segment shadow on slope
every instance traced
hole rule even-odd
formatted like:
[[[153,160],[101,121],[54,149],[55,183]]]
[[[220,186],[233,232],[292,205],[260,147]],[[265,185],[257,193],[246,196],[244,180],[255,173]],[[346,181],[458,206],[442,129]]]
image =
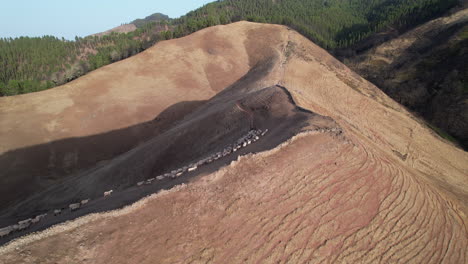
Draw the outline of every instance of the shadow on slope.
[[[7,152],[0,156],[0,192],[1,196],[0,203],[0,211],[8,206],[17,202],[60,181],[65,179],[72,174],[91,167],[102,161],[109,160],[166,131],[188,114],[206,102],[204,101],[193,101],[191,102],[181,102],[173,105],[165,110],[153,120],[133,126],[87,137],[70,138]]]
[[[249,72],[236,82],[206,102],[189,102],[173,105],[153,121],[128,128],[122,131],[116,131],[79,139],[69,139],[51,144],[62,147],[64,153],[70,152],[70,148],[83,145],[88,146],[87,153],[98,156],[102,148],[107,153],[118,153],[107,150],[123,150],[119,145],[131,146],[128,142],[144,142],[138,136],[146,137],[147,141],[113,158],[93,165],[93,158],[80,163],[82,169],[69,172],[58,168],[55,175],[46,169],[49,157],[44,157],[28,165],[21,174],[10,173],[8,178],[2,177],[4,184],[1,191],[5,192],[0,210],[0,227],[7,226],[28,218],[48,212],[46,219],[26,230],[14,233],[0,240],[3,243],[17,237],[46,228],[49,226],[93,212],[100,212],[120,208],[161,189],[167,189],[184,182],[197,175],[213,172],[234,160],[240,155],[272,149],[303,130],[310,129],[326,129],[337,128],[337,124],[330,118],[321,116],[298,107],[285,87],[278,86],[264,87],[262,81],[270,73],[279,61],[279,54],[270,50],[265,54],[258,54]],[[200,160],[227,147],[249,132],[253,125],[255,129],[269,130],[268,134],[255,143],[236,152],[176,179],[167,178],[150,185],[136,186],[138,182],[169,172]],[[3,157],[3,164],[11,163],[14,169],[14,160],[23,155],[40,155],[39,151],[46,153],[50,144],[26,149],[12,152]],[[51,213],[54,209],[67,208],[69,204],[79,202],[85,199],[91,199],[90,203],[78,211],[68,212],[56,217]],[[114,194],[110,197],[103,198],[103,192],[114,189]],[[28,172],[36,170],[35,164],[39,164],[39,170],[29,176]],[[13,176],[18,176],[18,180],[12,181]],[[135,130],[144,132],[134,134]]]
[[[127,152],[107,162],[103,162],[90,169],[76,173],[46,189],[10,206],[0,214],[0,225],[6,226],[48,211],[49,215],[39,223],[24,231],[14,233],[0,240],[1,244],[17,237],[40,230],[61,222],[94,212],[100,212],[120,208],[156,191],[170,188],[178,184],[189,181],[194,176],[213,172],[235,160],[240,155],[272,149],[303,130],[310,129],[325,129],[338,128],[336,123],[330,118],[321,116],[296,106],[285,87],[273,86],[231,96],[231,100],[225,97],[214,98],[165,132]],[[175,179],[167,178],[149,185],[136,186],[137,182],[163,174],[197,161],[213,153],[221,151],[251,130],[249,116],[239,108],[239,104],[253,114],[255,129],[269,130],[268,134],[255,143],[225,157]],[[51,210],[59,208],[68,208],[68,204],[77,202],[91,197],[91,202],[78,211],[71,212],[67,211],[58,216],[53,216]],[[102,197],[103,191],[114,190],[114,194],[109,197]]]
[[[14,206],[32,195],[39,193],[51,187],[62,183],[71,177],[80,178],[76,175],[88,174],[93,166],[105,166],[106,161],[126,152],[140,144],[163,133],[173,127],[184,119],[189,120],[193,119],[207,111],[221,111],[215,107],[225,107],[225,103],[241,98],[242,96],[258,87],[258,82],[271,72],[279,57],[270,51],[270,57],[264,54],[256,60],[250,71],[239,80],[208,101],[182,102],[169,107],[158,116],[154,120],[134,126],[97,135],[86,137],[66,139],[8,152],[0,156],[0,167],[4,168],[0,173],[0,215],[7,211],[11,213],[10,206]],[[168,153],[160,159],[163,164],[170,165],[174,158],[174,154]]]

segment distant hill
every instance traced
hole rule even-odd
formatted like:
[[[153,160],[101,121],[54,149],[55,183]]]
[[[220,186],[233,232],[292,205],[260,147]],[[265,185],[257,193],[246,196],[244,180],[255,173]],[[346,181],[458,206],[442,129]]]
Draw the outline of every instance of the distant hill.
[[[133,24],[124,24],[120,26],[119,26],[103,32],[94,34],[91,36],[101,36],[108,35],[112,33],[127,33],[135,31],[138,28]]]
[[[167,15],[160,13],[155,13],[149,16],[148,16],[143,19],[137,19],[131,22],[126,24],[122,24],[122,25],[103,32],[94,34],[91,36],[101,36],[108,35],[115,32],[116,33],[127,33],[135,31],[138,28],[142,28],[146,26],[150,23],[154,23],[158,22],[167,21],[169,22],[172,19],[167,16]]]
[[[171,19],[170,17],[164,14],[160,13],[155,13],[151,15],[146,17],[143,19],[137,19],[129,23],[134,25],[138,28],[140,28],[144,26],[145,24],[153,22],[168,21],[172,20]]]

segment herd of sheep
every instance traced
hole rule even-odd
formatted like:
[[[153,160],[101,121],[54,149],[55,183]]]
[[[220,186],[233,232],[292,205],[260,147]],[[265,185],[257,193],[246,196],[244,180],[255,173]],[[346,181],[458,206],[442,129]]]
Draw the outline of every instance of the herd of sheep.
[[[257,130],[250,130],[246,135],[242,137],[233,144],[228,146],[222,151],[213,154],[207,157],[196,162],[175,170],[173,170],[169,173],[167,173],[137,183],[137,186],[147,185],[152,184],[155,180],[160,181],[165,179],[170,178],[174,179],[181,176],[187,172],[191,172],[196,170],[200,167],[204,165],[208,164],[221,158],[229,155],[235,152],[243,147],[245,147],[260,139],[260,137],[265,135],[268,131],[268,129],[263,131],[259,129]]]
[[[162,175],[143,181],[137,183],[137,186],[152,184],[155,180],[160,181],[169,178],[174,179],[181,176],[185,173],[194,171],[199,168],[199,167],[210,163],[237,151],[242,148],[247,146],[258,140],[268,132],[268,129],[264,130],[257,129],[259,130],[250,130],[249,132],[234,143],[228,146],[222,151],[213,154],[196,162]],[[41,215],[21,221],[14,225],[3,228],[0,228],[0,237],[6,236],[16,231],[21,231],[26,229],[32,225],[39,222],[42,219],[48,215],[46,214],[41,214]],[[88,203],[91,199],[87,199],[77,203],[70,204],[68,208],[71,211],[75,211]],[[56,209],[52,211],[54,216],[61,214],[63,209]],[[106,197],[112,195],[113,189],[108,191],[104,192],[103,196]]]
[[[0,237],[6,236],[15,231],[21,231],[26,229],[31,225],[37,223],[43,218],[48,215],[46,214],[42,214],[32,218],[31,218],[21,221],[14,225],[3,228],[0,229]]]

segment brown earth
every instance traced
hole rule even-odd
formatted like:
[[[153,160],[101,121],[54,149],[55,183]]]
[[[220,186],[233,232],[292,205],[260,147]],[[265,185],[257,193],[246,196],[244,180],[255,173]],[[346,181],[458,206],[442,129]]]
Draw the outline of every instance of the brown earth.
[[[118,26],[106,31],[99,33],[94,34],[91,36],[101,36],[108,35],[115,32],[116,33],[127,33],[135,31],[138,28],[133,24],[123,24],[125,25]]]
[[[0,99],[0,141],[4,152],[66,138],[75,132],[79,137],[98,134],[148,121],[171,105],[185,101],[203,101],[215,96],[188,114],[182,114],[170,122],[164,131],[148,136],[151,140],[105,164],[106,172],[96,174],[80,172],[76,183],[86,183],[83,179],[116,175],[109,182],[120,181],[129,173],[129,178],[155,176],[144,166],[174,159],[182,164],[231,141],[250,128],[235,103],[239,102],[254,112],[259,127],[272,129],[271,138],[263,138],[252,146],[265,144],[264,149],[274,149],[241,157],[238,161],[215,171],[201,171],[186,184],[154,195],[122,210],[87,216],[14,241],[0,248],[0,262],[11,263],[302,263],[467,263],[468,154],[439,137],[416,118],[374,86],[350,70],[323,50],[295,32],[279,26],[241,22],[230,25],[210,28],[181,39],[164,42],[135,57],[106,67],[65,86],[40,93]],[[33,128],[50,120],[57,120],[57,127],[69,133]],[[85,121],[74,116],[97,113],[96,120],[80,130]],[[98,143],[99,149],[110,157],[118,154],[109,145]],[[153,155],[159,141],[168,142],[168,150]],[[147,67],[157,57],[172,64]],[[266,146],[269,142],[294,136],[279,146]],[[39,107],[52,99],[58,101],[56,111],[52,107]],[[130,170],[143,158],[142,172]],[[210,56],[217,56],[218,62],[205,67]],[[339,128],[343,133],[324,132],[330,127]],[[29,162],[28,155],[18,156],[14,159]],[[160,103],[161,107],[148,103],[147,98]],[[45,192],[31,190],[40,197]],[[136,73],[147,73],[143,78]],[[106,203],[102,198],[95,203]],[[121,193],[126,191],[122,184]]]
[[[168,42],[162,42],[142,53],[123,61],[104,67],[61,87],[39,93],[0,98],[0,179],[0,211],[7,205],[21,200],[35,192],[41,190],[74,173],[93,166],[98,162],[108,160],[131,149],[139,144],[164,131],[172,124],[194,109],[203,101],[208,99],[243,76],[249,69],[249,59],[244,43],[246,37],[244,32],[235,32],[231,35],[219,28],[214,30],[204,31],[197,35]]]

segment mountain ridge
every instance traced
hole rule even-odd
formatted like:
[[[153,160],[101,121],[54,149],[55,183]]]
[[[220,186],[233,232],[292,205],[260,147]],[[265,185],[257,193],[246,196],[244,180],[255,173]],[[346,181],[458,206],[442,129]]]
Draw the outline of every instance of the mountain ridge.
[[[52,237],[46,230],[38,237],[25,237],[1,248],[0,261],[26,263],[71,261],[83,263],[91,259],[96,263],[128,263],[129,258],[138,263],[208,261],[216,262],[227,259],[234,263],[291,261],[296,262],[351,262],[369,263],[393,261],[435,263],[441,262],[458,263],[466,260],[466,233],[468,189],[466,178],[468,155],[436,135],[402,106],[319,47],[296,32],[284,26],[240,22],[224,26],[212,27],[183,38],[164,42],[136,57],[108,66],[59,89],[42,92],[51,94],[62,89],[76,92],[83,100],[74,99],[76,108],[90,99],[86,91],[100,88],[102,106],[131,105],[124,122],[132,122],[140,114],[131,110],[149,103],[144,112],[158,112],[157,104],[168,100],[156,96],[146,100],[152,90],[160,97],[182,87],[190,87],[171,100],[175,103],[187,100],[187,91],[205,91],[198,100],[207,100],[165,132],[90,171],[93,180],[101,177],[102,191],[116,190],[106,198],[100,193],[79,210],[45,218],[44,222],[81,214],[96,206],[122,199],[131,191],[146,193],[147,189],[162,187],[168,179],[150,181],[149,185],[138,186],[138,180],[149,180],[163,172],[164,164],[170,161],[188,164],[201,158],[212,148],[222,148],[252,129],[249,116],[237,106],[252,111],[255,127],[268,132],[263,138],[242,148],[240,157],[232,156],[224,157],[196,170],[176,177],[175,183],[184,185],[136,204],[131,210],[91,216],[54,229]],[[129,71],[138,92],[151,82],[155,88],[144,90],[144,96],[138,97],[119,80],[121,71],[138,68],[145,74],[142,82],[138,82],[138,71]],[[111,108],[104,112],[94,111],[91,106],[80,110],[97,116],[97,125],[116,112],[124,120],[123,112]],[[148,67],[148,61],[178,57],[174,65]],[[12,106],[27,105],[23,99],[40,100],[30,95],[10,98]],[[213,86],[211,81],[233,70],[238,70],[222,83]],[[257,146],[273,143],[278,144],[269,150],[258,153]],[[93,82],[98,84],[116,78],[108,87],[90,86]],[[42,249],[52,244],[56,245],[54,254]],[[46,118],[52,120],[61,116],[59,112]],[[42,197],[37,203],[54,203]],[[148,81],[158,71],[158,80]],[[162,72],[163,67],[175,67],[169,71]],[[300,130],[287,130],[296,124]],[[86,121],[79,118],[75,121],[83,125]],[[282,138],[276,143],[272,138]],[[206,63],[221,59],[218,63]],[[26,256],[18,261],[18,255]]]

